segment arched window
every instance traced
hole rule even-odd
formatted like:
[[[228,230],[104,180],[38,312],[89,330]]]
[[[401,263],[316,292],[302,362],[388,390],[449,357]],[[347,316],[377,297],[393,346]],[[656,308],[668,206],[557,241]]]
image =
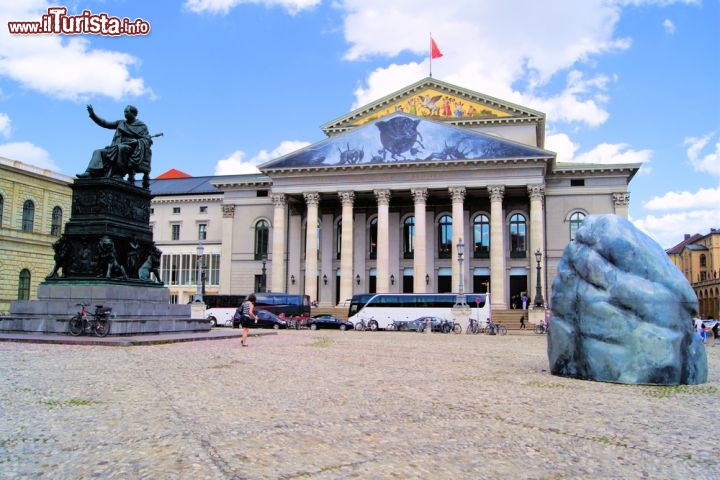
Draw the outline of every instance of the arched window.
[[[336,259],[340,259],[341,257],[342,243],[342,220],[341,220],[337,222],[336,227]]]
[[[256,260],[267,258],[268,250],[269,228],[268,222],[264,220],[259,220],[255,225],[255,239],[254,254]]]
[[[478,214],[473,221],[473,242],[474,258],[489,258],[490,246],[490,225],[489,218],[483,214]]]
[[[415,216],[409,216],[404,220],[403,225],[403,258],[407,259],[414,258],[414,248],[415,226]]]
[[[368,251],[368,255],[370,259],[377,259],[377,244],[378,222],[378,218],[374,217],[370,222],[369,228]]]
[[[55,236],[59,236],[61,234],[62,216],[62,210],[59,206],[55,206],[52,212],[51,231],[51,235]]]
[[[451,258],[452,252],[452,217],[448,215],[443,215],[440,219],[438,225],[438,258]]]
[[[33,232],[34,218],[34,214],[35,208],[34,203],[30,200],[26,200],[23,206],[22,225],[22,231],[29,232]]]
[[[29,300],[30,292],[30,283],[31,277],[29,269],[22,269],[19,275],[18,288],[18,300]]]
[[[510,236],[510,254],[511,258],[524,258],[526,255],[526,219],[524,215],[518,213],[511,216],[510,223],[510,228],[509,232]]]
[[[570,241],[574,240],[577,231],[580,227],[586,216],[583,212],[575,212],[570,215],[569,219]]]

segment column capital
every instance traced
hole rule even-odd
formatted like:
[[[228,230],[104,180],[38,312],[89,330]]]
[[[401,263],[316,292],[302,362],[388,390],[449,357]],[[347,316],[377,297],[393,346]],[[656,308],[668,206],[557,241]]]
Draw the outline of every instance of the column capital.
[[[305,192],[307,193],[303,193],[304,198],[307,205],[310,206],[318,206],[320,201],[320,194],[317,192]]]
[[[275,207],[282,207],[286,206],[287,202],[287,198],[285,194],[283,193],[275,193],[271,194],[271,199]]]
[[[379,205],[389,205],[391,197],[391,191],[388,189],[380,189],[378,190],[374,190],[374,193],[376,198]]]
[[[626,192],[616,192],[612,194],[612,195],[615,207],[616,206],[628,206],[629,204],[630,198],[630,194]]]
[[[345,206],[352,206],[354,202],[355,193],[352,191],[340,191],[342,192],[338,192],[338,196],[340,197],[342,205]]]
[[[448,189],[451,194],[452,199],[453,203],[458,202],[463,202],[466,194],[466,190],[465,187],[459,186],[453,186]]]
[[[234,216],[235,209],[235,205],[233,204],[223,204],[222,206],[222,210],[223,218],[233,218]]]
[[[410,190],[415,204],[422,204],[426,203],[427,198],[428,194],[428,190],[425,188],[414,188]]]
[[[528,185],[527,188],[530,199],[542,199],[544,195],[544,191],[545,185],[543,184],[535,184],[531,185]]]
[[[490,197],[491,201],[502,201],[505,191],[505,185],[492,185],[487,187]]]

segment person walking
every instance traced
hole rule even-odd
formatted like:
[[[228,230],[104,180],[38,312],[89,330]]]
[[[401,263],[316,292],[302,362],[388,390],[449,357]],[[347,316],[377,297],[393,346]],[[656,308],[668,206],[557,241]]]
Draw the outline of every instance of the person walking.
[[[520,318],[520,329],[526,329],[525,321],[525,317],[523,314]]]
[[[252,292],[242,304],[240,308],[241,310],[241,324],[243,331],[242,333],[241,344],[244,348],[248,346],[248,342],[249,330],[253,322],[257,323],[258,319],[256,314],[254,312],[254,305],[256,301],[256,296]]]

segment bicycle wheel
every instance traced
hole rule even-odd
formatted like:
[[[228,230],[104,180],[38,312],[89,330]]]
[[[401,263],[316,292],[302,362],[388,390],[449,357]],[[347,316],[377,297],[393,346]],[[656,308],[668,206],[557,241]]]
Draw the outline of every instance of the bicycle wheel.
[[[100,318],[95,320],[94,331],[95,335],[99,337],[103,337],[107,336],[110,330],[110,320],[107,318]]]
[[[371,331],[377,331],[379,326],[378,325],[377,321],[373,320],[371,320],[368,324],[367,329]]]
[[[503,325],[497,325],[496,330],[498,335],[506,335],[507,333],[507,327],[506,327]]]
[[[535,334],[542,334],[544,333],[544,329],[543,326],[538,324],[539,325],[535,325],[534,330],[533,330]]]
[[[357,331],[364,331],[365,329],[365,325],[362,323],[364,322],[359,322],[355,325],[354,329]]]
[[[71,318],[68,323],[69,333],[74,336],[78,336],[82,334],[83,328],[83,322],[81,314],[77,314]]]
[[[460,324],[458,323],[454,323],[453,328],[453,332],[456,334],[458,334],[462,333],[462,328]]]

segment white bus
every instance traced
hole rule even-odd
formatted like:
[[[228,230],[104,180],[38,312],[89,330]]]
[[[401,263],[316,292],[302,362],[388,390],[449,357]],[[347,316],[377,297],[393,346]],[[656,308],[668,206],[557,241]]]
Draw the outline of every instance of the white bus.
[[[408,321],[417,319],[424,316],[434,316],[452,321],[454,317],[452,313],[452,309],[456,302],[457,294],[434,294],[430,293],[418,294],[386,294],[359,294],[352,298],[347,319],[355,325],[363,321],[370,330],[384,329],[394,321]],[[490,316],[490,309],[489,294],[482,294],[471,293],[465,294],[466,302],[471,310],[471,317],[478,320],[482,326]]]

